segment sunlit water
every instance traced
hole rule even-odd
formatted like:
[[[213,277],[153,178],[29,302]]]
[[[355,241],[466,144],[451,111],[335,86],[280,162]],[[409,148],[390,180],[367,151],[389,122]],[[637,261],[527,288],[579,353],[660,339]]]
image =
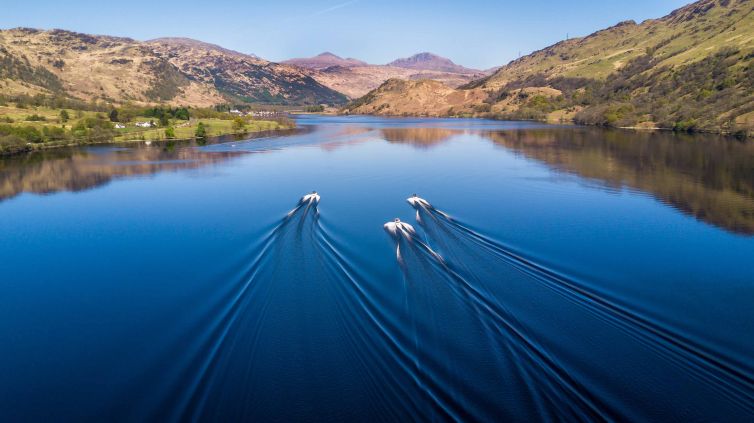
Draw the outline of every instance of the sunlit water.
[[[754,410],[754,144],[734,140],[489,121],[302,117],[298,134],[201,146],[163,144],[59,150],[0,160],[0,421],[530,421],[534,420],[753,421]],[[322,198],[299,200],[315,189]],[[416,192],[424,201],[406,202]]]

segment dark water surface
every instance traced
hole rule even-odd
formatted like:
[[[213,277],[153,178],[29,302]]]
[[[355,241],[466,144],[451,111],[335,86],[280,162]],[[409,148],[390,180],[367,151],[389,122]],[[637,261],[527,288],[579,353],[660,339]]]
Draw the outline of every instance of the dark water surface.
[[[535,420],[754,421],[754,143],[707,136],[683,136],[492,121],[310,117],[299,118],[303,130],[294,135],[208,145],[109,146],[50,151],[0,161],[0,421],[530,421]],[[408,224],[391,233],[382,226],[396,217]],[[322,200],[298,203],[302,195],[317,189]],[[430,202],[406,203],[413,192]]]

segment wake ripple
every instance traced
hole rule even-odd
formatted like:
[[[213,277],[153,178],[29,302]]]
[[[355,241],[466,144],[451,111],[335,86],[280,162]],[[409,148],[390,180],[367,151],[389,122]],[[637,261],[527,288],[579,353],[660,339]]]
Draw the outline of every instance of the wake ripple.
[[[304,196],[292,210],[268,232],[249,261],[248,267],[243,273],[230,298],[225,300],[219,313],[212,319],[213,325],[205,330],[204,334],[206,347],[196,352],[196,361],[187,371],[191,373],[193,378],[187,386],[178,388],[183,394],[175,408],[177,414],[173,417],[175,421],[199,421],[212,393],[212,386],[218,378],[218,374],[228,369],[227,355],[229,349],[235,348],[234,341],[240,336],[244,336],[246,331],[251,332],[251,360],[258,337],[260,326],[265,320],[271,300],[271,291],[265,275],[271,266],[276,263],[283,251],[282,244],[292,234],[300,234],[308,222],[318,220],[319,214],[317,207],[320,197],[315,192]],[[247,327],[240,327],[246,322],[252,307],[256,308],[254,314],[258,319]]]
[[[470,228],[415,196],[408,200],[416,208],[417,228],[397,220],[384,225],[393,242],[402,280],[381,281],[358,262],[328,229],[319,212],[319,194],[307,194],[244,255],[244,267],[235,271],[232,282],[218,288],[218,294],[176,363],[182,375],[169,377],[172,393],[163,403],[155,421],[300,421],[314,416],[331,421],[363,420],[365,414],[378,421],[595,421],[681,419],[690,415],[713,420],[705,411],[716,410],[722,415],[752,417],[752,370],[651,319],[573,277],[559,273]],[[670,365],[654,374],[642,373],[642,362],[661,359]],[[677,411],[678,402],[667,397],[675,390],[685,404],[710,402],[716,405]]]
[[[566,366],[564,359],[555,361],[555,354],[548,358],[548,349],[556,351],[559,358],[567,354],[583,354],[587,351],[568,350],[573,346],[548,335],[554,332],[543,328],[551,323],[533,313],[554,313],[556,302],[548,303],[525,283],[532,280],[600,321],[619,329],[629,340],[617,338],[615,331],[604,331],[611,337],[603,341],[629,347],[637,342],[682,372],[692,385],[683,389],[685,395],[697,395],[708,402],[717,397],[723,397],[734,409],[733,415],[754,415],[754,379],[751,369],[703,345],[696,343],[669,327],[640,314],[629,307],[592,289],[586,284],[526,258],[521,254],[457,221],[419,197],[412,197],[407,200],[417,211],[416,217],[430,243],[434,244],[440,253],[434,251],[426,244],[415,239],[411,242],[425,253],[424,257],[437,263],[447,273],[447,278],[455,281],[477,299],[482,309],[486,310],[500,322],[505,322],[509,331],[520,331],[521,346],[542,356],[537,365],[547,363],[548,374],[579,374],[578,380],[585,384],[590,378],[584,371]],[[567,388],[570,393],[583,400],[581,405],[605,419],[618,416],[625,417],[638,412],[636,404],[626,403],[617,392],[612,398],[608,394],[613,386],[603,384],[598,388],[596,381],[592,387],[577,384],[574,379],[562,378],[560,388]],[[571,321],[556,326],[578,328],[584,316],[565,313]],[[637,357],[625,357],[623,361],[631,361],[641,356],[635,346],[629,350]],[[524,302],[542,302],[539,310]],[[655,407],[661,407],[662,398],[655,397]],[[616,384],[631,385],[630,381],[616,381]],[[584,336],[575,331],[572,336]],[[537,386],[548,386],[538,381]],[[540,345],[533,339],[540,339]]]
[[[317,416],[323,420],[342,421],[362,420],[365,414],[381,421],[429,420],[455,421],[468,419],[467,406],[454,402],[443,377],[417,367],[420,358],[414,348],[415,333],[405,324],[400,305],[393,307],[380,296],[380,281],[373,280],[354,264],[322,224],[318,208],[320,196],[313,193],[306,196],[265,236],[249,258],[247,267],[199,336],[201,346],[188,351],[194,358],[184,369],[187,376],[173,389],[180,394],[173,400],[176,412],[161,419],[168,421],[298,421]]]
[[[419,356],[427,359],[423,366],[444,377],[442,384],[453,389],[460,407],[474,420],[491,421],[502,416],[516,420],[555,420],[568,417],[574,420],[610,420],[609,410],[567,373],[547,351],[526,333],[525,329],[506,308],[450,267],[444,258],[418,237],[416,232],[410,225],[397,221],[385,225],[386,231],[396,240],[396,256],[408,285],[415,295],[411,305],[417,309],[414,314],[417,334],[416,349]],[[463,343],[469,348],[458,349],[458,340],[450,339],[435,345],[432,332],[451,324],[455,326],[453,333],[464,333]],[[436,358],[447,354],[464,364],[457,369],[437,368],[451,365],[446,358]],[[487,367],[475,369],[473,363],[490,361]],[[505,392],[505,396],[489,395],[496,392]],[[434,321],[420,323],[429,317]],[[462,359],[463,353],[471,356]]]

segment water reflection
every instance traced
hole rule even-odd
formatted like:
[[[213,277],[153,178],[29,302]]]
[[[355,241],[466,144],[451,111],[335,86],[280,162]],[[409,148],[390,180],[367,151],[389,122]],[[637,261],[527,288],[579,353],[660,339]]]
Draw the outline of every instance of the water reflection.
[[[541,161],[558,171],[571,173],[593,180],[612,189],[630,188],[648,193],[663,202],[700,220],[733,232],[750,235],[754,234],[754,143],[707,135],[679,135],[670,133],[605,130],[595,128],[563,127],[557,128],[481,132],[482,136],[497,144],[531,159]],[[429,148],[446,142],[465,131],[426,127],[422,128],[387,128],[381,130],[382,136],[391,143],[404,143],[420,148]]]
[[[543,162],[555,169],[598,181],[612,188],[627,187],[649,193],[661,201],[700,220],[736,233],[754,235],[754,143],[713,136],[682,136],[664,133],[643,133],[595,130],[588,128],[575,128],[562,130],[543,130],[500,132],[490,132],[484,135],[497,144],[526,156]]]
[[[106,184],[116,178],[152,174],[162,171],[193,169],[227,160],[240,154],[236,152],[204,152],[200,149],[177,146],[173,143],[131,146],[127,148],[115,147],[103,147],[60,149],[36,152],[21,156],[0,159],[0,201],[8,199],[25,192],[44,194],[66,191],[82,191]]]
[[[427,121],[425,125],[417,121],[415,126],[375,127],[368,125],[331,125],[312,128],[292,136],[235,144],[220,144],[199,149],[168,144],[123,148],[105,147],[43,151],[19,157],[0,158],[0,202],[24,192],[43,193],[84,190],[104,184],[118,177],[145,175],[167,170],[189,169],[220,162],[244,153],[267,151],[294,146],[317,145],[326,150],[335,150],[345,145],[381,138],[391,143],[408,144],[420,149],[433,148],[461,134],[478,134],[500,146],[534,160],[541,161],[557,171],[571,173],[597,182],[613,190],[627,188],[644,192],[673,207],[700,220],[735,233],[754,235],[754,143],[713,136],[689,136],[661,133],[604,130],[595,128],[559,127],[475,131],[473,126],[466,129],[438,127]]]
[[[433,127],[418,127],[416,128],[385,128],[381,129],[381,134],[384,139],[392,143],[403,143],[412,145],[421,148],[427,148],[439,145],[447,141],[452,137],[463,133],[463,131],[457,130]]]

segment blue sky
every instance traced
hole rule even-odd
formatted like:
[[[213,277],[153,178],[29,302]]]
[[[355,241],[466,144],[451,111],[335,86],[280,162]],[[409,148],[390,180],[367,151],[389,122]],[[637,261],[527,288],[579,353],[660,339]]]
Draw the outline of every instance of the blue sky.
[[[435,1],[425,0],[336,0],[202,1],[186,0],[178,2],[132,0],[127,2],[112,1],[95,3],[78,0],[4,0],[0,10],[0,28],[18,27],[59,28],[88,33],[126,36],[141,40],[165,36],[186,36],[277,61],[293,57],[311,56],[324,51],[381,64],[422,51],[432,51],[469,67],[486,68],[506,63],[517,56],[542,48],[566,37],[584,35],[627,19],[641,20],[662,16],[692,0],[589,0],[518,1],[498,0]]]

